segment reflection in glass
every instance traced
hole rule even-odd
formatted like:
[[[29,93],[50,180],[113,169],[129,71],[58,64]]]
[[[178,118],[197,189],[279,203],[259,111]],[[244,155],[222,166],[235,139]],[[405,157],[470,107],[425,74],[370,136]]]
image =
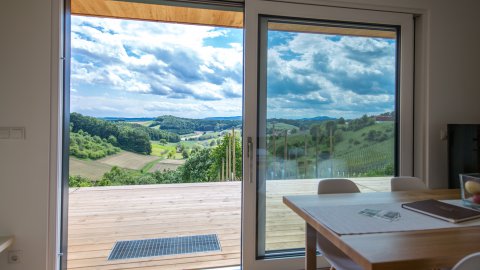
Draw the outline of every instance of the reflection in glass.
[[[304,223],[282,204],[282,196],[296,194],[316,194],[318,179],[327,178],[350,178],[356,181],[364,191],[378,191],[382,189],[382,184],[394,174],[396,121],[396,29],[376,29],[347,25],[315,25],[268,21],[264,49],[263,67],[266,71],[260,80],[258,132],[259,148],[258,178],[259,182],[259,250],[270,252],[304,247]]]

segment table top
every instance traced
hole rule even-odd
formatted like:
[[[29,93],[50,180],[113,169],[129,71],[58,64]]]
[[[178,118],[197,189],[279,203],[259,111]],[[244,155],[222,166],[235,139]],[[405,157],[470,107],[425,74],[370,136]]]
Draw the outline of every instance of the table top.
[[[314,195],[287,196],[283,198],[284,203],[314,228],[323,235],[365,269],[375,270],[416,269],[429,269],[447,267],[451,267],[462,258],[469,254],[480,251],[480,238],[479,227],[469,227],[415,231],[353,235],[338,235],[327,227],[317,221],[304,210],[305,207],[335,205],[371,204],[382,203],[409,202],[426,199],[460,199],[460,190],[436,190],[366,193]]]
[[[6,249],[12,244],[13,244],[14,238],[11,236],[0,236],[0,253],[4,251]]]

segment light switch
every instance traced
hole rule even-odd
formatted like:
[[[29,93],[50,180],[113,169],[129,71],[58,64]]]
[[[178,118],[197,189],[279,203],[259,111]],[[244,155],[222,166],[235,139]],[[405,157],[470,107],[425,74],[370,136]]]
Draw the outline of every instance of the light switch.
[[[0,127],[0,139],[3,140],[24,140],[25,138],[25,127]]]
[[[23,140],[25,137],[25,128],[21,127],[15,128],[10,128],[10,139],[16,139]]]

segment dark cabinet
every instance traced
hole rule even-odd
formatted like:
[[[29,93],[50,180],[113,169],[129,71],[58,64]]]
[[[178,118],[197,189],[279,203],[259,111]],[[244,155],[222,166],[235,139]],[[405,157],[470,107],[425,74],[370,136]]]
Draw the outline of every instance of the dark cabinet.
[[[459,177],[459,173],[480,173],[480,124],[448,124],[448,161],[449,183],[449,188],[460,188]]]

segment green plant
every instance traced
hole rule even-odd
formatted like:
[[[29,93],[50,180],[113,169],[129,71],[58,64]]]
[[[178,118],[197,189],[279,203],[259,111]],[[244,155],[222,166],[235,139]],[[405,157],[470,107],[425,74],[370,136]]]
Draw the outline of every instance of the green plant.
[[[69,187],[90,187],[94,186],[94,182],[88,178],[76,175],[72,176],[69,176]]]

